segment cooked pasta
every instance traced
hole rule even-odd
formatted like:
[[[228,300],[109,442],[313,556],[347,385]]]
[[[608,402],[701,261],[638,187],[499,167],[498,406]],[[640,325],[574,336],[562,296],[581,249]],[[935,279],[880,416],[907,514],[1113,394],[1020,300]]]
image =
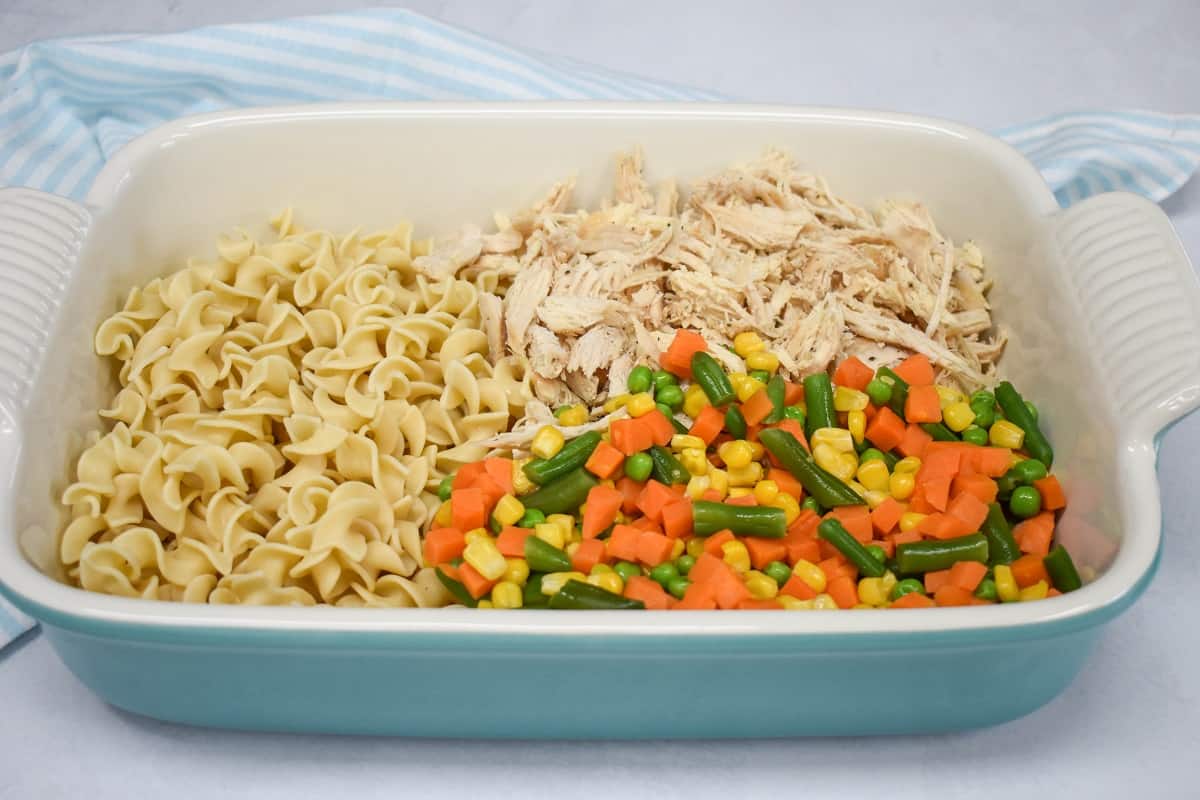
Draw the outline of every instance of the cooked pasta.
[[[366,606],[428,606],[445,604],[444,588],[421,562],[421,529],[438,501],[431,491],[449,470],[486,454],[481,441],[507,430],[531,395],[523,363],[490,352],[480,316],[480,302],[497,304],[495,276],[431,281],[412,270],[412,258],[428,251],[405,224],[385,233],[339,237],[298,227],[288,212],[275,221],[278,238],[261,243],[242,233],[219,240],[216,260],[197,263],[131,291],[122,310],[103,322],[95,337],[95,351],[119,364],[119,390],[103,414],[112,428],[95,436],[77,461],[75,481],[62,494],[70,517],[60,540],[60,556],[70,579],[85,589],[131,597],[216,603]]]

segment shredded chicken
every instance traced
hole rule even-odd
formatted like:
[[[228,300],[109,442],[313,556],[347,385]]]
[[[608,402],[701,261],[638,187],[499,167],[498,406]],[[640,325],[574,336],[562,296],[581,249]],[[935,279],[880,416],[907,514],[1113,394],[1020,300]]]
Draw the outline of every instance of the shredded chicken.
[[[986,296],[990,286],[979,249],[969,241],[958,247],[938,230],[926,207],[909,200],[888,200],[874,214],[835,196],[821,177],[800,171],[788,155],[771,149],[756,161],[731,167],[682,192],[671,182],[648,188],[639,151],[618,156],[613,200],[597,210],[569,210],[575,181],[561,181],[536,205],[511,217],[497,216],[498,231],[489,235],[468,227],[457,238],[438,243],[429,255],[414,260],[414,268],[434,278],[453,272],[468,278],[490,268],[500,276],[501,309],[480,308],[493,361],[505,354],[527,359],[538,403],[505,443],[520,445],[532,428],[537,409],[580,400],[593,407],[621,390],[633,364],[655,362],[677,328],[696,329],[711,343],[713,354],[732,372],[746,369],[730,347],[736,333],[755,330],[780,357],[783,374],[794,379],[825,369],[838,358],[856,354],[871,366],[891,365],[916,351],[928,356],[940,372],[939,379],[969,390],[990,384],[1007,337],[993,326]]]

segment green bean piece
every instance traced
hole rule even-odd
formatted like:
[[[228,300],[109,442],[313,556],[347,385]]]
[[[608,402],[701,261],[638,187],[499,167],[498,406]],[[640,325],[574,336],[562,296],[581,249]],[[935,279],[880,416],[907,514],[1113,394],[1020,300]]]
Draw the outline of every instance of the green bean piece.
[[[649,577],[661,585],[665,589],[669,581],[679,577],[679,573],[677,568],[674,563],[668,561],[657,565],[650,570]]]
[[[896,549],[896,560],[902,574],[916,574],[947,569],[959,561],[974,561],[986,563],[988,556],[988,540],[979,533],[950,539],[915,542],[898,545]]]
[[[981,533],[987,538],[990,565],[1009,564],[1020,556],[1020,550],[1013,536],[1008,522],[1000,505],[994,502],[989,504],[987,517],[981,527]]]
[[[1031,401],[1025,400],[1024,404],[1030,416],[1036,424],[1038,421],[1039,413],[1035,405]]]
[[[517,524],[518,527],[531,528],[538,524],[543,523],[547,520],[544,513],[536,509],[531,508],[527,508]]]
[[[767,384],[771,377],[770,373],[765,370],[751,370],[748,374],[751,378],[763,384]]]
[[[640,566],[634,563],[626,561],[621,561],[613,566],[614,571],[622,578],[622,581],[626,582],[633,577],[642,575],[642,570]]]
[[[667,406],[673,410],[677,409],[682,405],[684,398],[683,393],[677,384],[667,384],[657,391],[655,397],[657,402]],[[666,415],[670,418],[670,413]]]
[[[1005,416],[1025,432],[1024,447],[1032,457],[1042,462],[1049,469],[1053,462],[1053,449],[1039,427],[1036,418],[1030,414],[1024,400],[1010,382],[1002,381],[997,385],[995,393],[997,401]]]
[[[632,369],[627,378],[627,391],[632,394],[636,394],[649,391],[652,385],[652,372],[647,366],[639,365]]]
[[[1009,508],[1013,515],[1019,518],[1024,519],[1034,516],[1040,512],[1042,501],[1041,495],[1037,488],[1032,486],[1020,486],[1014,489],[1009,500]]]
[[[624,463],[624,470],[626,475],[632,479],[638,481],[643,481],[649,478],[652,472],[653,466],[653,462],[649,454],[643,452],[639,452],[627,458]]]
[[[564,551],[533,535],[525,537],[524,548],[524,555],[531,571],[544,573],[568,571],[573,568],[570,556]]]
[[[820,467],[792,434],[778,428],[770,428],[759,432],[759,441],[784,467],[800,481],[805,490],[821,506],[827,508],[846,505],[860,505],[864,502],[856,492],[835,476]]]
[[[977,587],[974,593],[975,596],[983,600],[994,601],[998,599],[998,591],[994,579],[990,578],[984,578]]]
[[[524,474],[534,483],[540,486],[548,484],[583,466],[601,441],[601,433],[597,431],[589,431],[578,436],[565,444],[558,453],[548,459],[535,459],[523,467]]]
[[[683,424],[671,414],[668,418],[672,425],[676,433],[683,434],[688,434],[690,430],[689,427]]]
[[[528,580],[523,590],[523,608],[535,608],[539,607],[544,608],[548,605],[549,598],[541,592],[541,587],[543,574],[535,573],[530,575]]]
[[[801,510],[810,510],[817,514],[821,514],[822,510],[820,506],[814,498],[810,496],[806,496],[801,502]]]
[[[865,549],[878,561],[881,563],[885,562],[887,558],[886,552],[880,545],[868,545]]]
[[[790,579],[792,574],[791,569],[786,563],[779,561],[772,561],[766,565],[763,572],[774,580],[780,586],[784,585]]]
[[[504,527],[493,515],[489,520],[489,528],[495,536],[501,533]]]
[[[967,443],[979,446],[986,446],[988,442],[988,431],[978,425],[972,424],[962,432],[962,440]]]
[[[1040,461],[1034,458],[1030,458],[1021,461],[1014,465],[1010,470],[1019,481],[1024,484],[1029,484],[1046,477],[1048,473],[1045,465]]]
[[[766,389],[767,395],[772,403],[772,411],[762,420],[763,424],[776,424],[784,418],[786,386],[786,380],[780,375],[776,375],[767,382]]]
[[[682,576],[686,576],[694,566],[696,562],[696,557],[686,553],[677,558],[675,562],[677,572]]]
[[[903,419],[905,407],[909,389],[909,385],[892,370],[886,367],[879,367],[876,372],[876,377],[890,382],[891,388],[891,396],[888,403],[889,408]]]
[[[960,437],[942,423],[921,423],[920,427],[936,441],[949,442],[956,442],[960,441]]]
[[[857,568],[860,574],[869,577],[882,577],[886,571],[885,564],[878,560],[856,539],[845,529],[841,522],[835,519],[825,519],[818,527],[818,537],[830,543]]]
[[[833,403],[833,392],[831,380],[827,373],[820,372],[804,377],[803,383],[806,405],[807,420],[805,430],[806,436],[811,437],[813,432],[818,428],[837,427],[837,418]]]
[[[925,594],[923,582],[913,578],[906,578],[899,581],[893,586],[890,597],[894,601],[907,594],[914,593]]]
[[[450,499],[453,487],[454,475],[452,474],[444,477],[439,483],[437,491],[437,495],[440,500],[445,501]]]
[[[1051,579],[1052,585],[1061,592],[1065,593],[1081,588],[1082,582],[1077,570],[1070,555],[1062,545],[1058,544],[1043,559],[1044,566]]]
[[[536,491],[522,498],[525,507],[540,510],[544,515],[574,512],[585,501],[588,493],[598,482],[594,476],[582,469],[576,469],[565,476],[540,488]]]
[[[652,384],[656,392],[660,391],[667,386],[678,386],[678,379],[670,372],[663,370],[655,370],[652,375]]]
[[[998,490],[998,494],[1001,499],[1008,499],[1013,491],[1021,484],[1016,475],[1010,471],[996,480]]]
[[[727,410],[725,416],[725,429],[734,439],[744,439],[748,431],[748,426],[739,408],[735,405],[731,405]]]
[[[653,465],[652,473],[655,479],[667,485],[686,483],[690,480],[690,474],[668,449],[655,445],[650,448],[649,454]]]
[[[715,406],[723,406],[732,402],[737,397],[728,377],[717,361],[705,351],[699,351],[693,354],[690,363],[694,382],[702,388],[711,403]]]
[[[669,581],[666,587],[668,592],[677,599],[682,599],[692,582],[685,577],[680,576]]]
[[[717,502],[697,500],[693,502],[693,523],[695,535],[705,537],[729,528],[736,535],[752,536],[766,538],[781,538],[785,536],[787,527],[786,516],[783,509],[770,506],[741,506]]]
[[[549,604],[551,609],[564,610],[611,610],[644,609],[644,603],[638,600],[623,597],[596,586],[574,579],[566,582],[564,586],[550,598]]]
[[[798,405],[787,406],[784,410],[784,418],[796,421],[802,429],[806,426],[806,412],[803,406]]]
[[[881,407],[888,404],[891,398],[892,392],[892,386],[878,378],[874,378],[867,384],[866,391],[871,403],[877,407]]]
[[[477,607],[477,600],[471,596],[470,592],[466,588],[464,584],[446,574],[439,565],[435,570],[436,576],[442,584],[452,596],[456,602],[471,608]]]

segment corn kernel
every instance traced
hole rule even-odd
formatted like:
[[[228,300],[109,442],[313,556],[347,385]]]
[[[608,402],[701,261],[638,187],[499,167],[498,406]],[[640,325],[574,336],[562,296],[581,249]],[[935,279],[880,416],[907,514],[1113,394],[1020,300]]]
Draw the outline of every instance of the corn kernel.
[[[922,465],[921,459],[915,456],[909,456],[899,460],[893,468],[893,473],[917,473]]]
[[[577,546],[582,540],[582,530],[574,526],[564,537],[569,553],[573,555],[574,551],[570,548]]]
[[[779,358],[772,352],[761,350],[750,354],[745,358],[746,366],[749,370],[763,370],[772,373],[776,372],[779,367]]]
[[[684,401],[682,406],[684,413],[693,418],[697,417],[710,403],[702,388],[698,384],[693,384],[688,387],[684,394]]]
[[[814,450],[821,445],[827,445],[837,452],[854,452],[854,446],[853,437],[848,429],[826,427],[815,430],[810,440],[810,445]]]
[[[989,441],[993,446],[1009,448],[1014,450],[1020,449],[1023,444],[1025,433],[1019,426],[1008,420],[999,420],[994,423],[989,430]]]
[[[734,569],[738,574],[743,574],[750,570],[751,566],[751,562],[749,554],[745,544],[737,540],[726,541],[720,546],[723,554],[723,561]]]
[[[481,527],[479,528],[471,529],[464,534],[464,541],[468,545],[476,541],[482,540],[485,541],[491,541],[491,535],[487,529]]]
[[[763,573],[756,570],[749,570],[745,576],[745,584],[752,597],[756,599],[773,599],[778,593],[778,585],[775,580]]]
[[[752,451],[748,443],[742,439],[723,443],[718,449],[718,455],[730,470],[741,468],[751,463],[752,459]]]
[[[691,449],[698,448],[702,449],[706,448],[706,443],[700,437],[688,434],[675,434],[670,441],[671,450],[680,451],[687,449]]]
[[[733,345],[735,353],[739,356],[744,359],[753,353],[765,350],[766,345],[758,334],[752,331],[746,331],[735,336],[733,340]]]
[[[812,601],[814,610],[836,610],[839,608],[835,600],[830,595],[822,593],[817,595]]]
[[[779,488],[777,483],[772,480],[760,480],[753,488],[753,493],[757,502],[761,505],[768,505],[779,493]]]
[[[864,412],[860,411],[851,411],[847,413],[847,427],[855,444],[861,444],[865,438],[866,416]]]
[[[575,404],[568,407],[556,415],[560,425],[572,427],[586,424],[589,417],[587,409],[583,405]]]
[[[955,432],[960,432],[964,430],[972,424],[975,418],[975,414],[968,403],[964,402],[956,402],[946,407],[943,412],[943,420],[950,429]]]
[[[622,594],[624,590],[624,583],[620,576],[614,572],[608,572],[589,576],[586,580],[587,583],[618,595]]]
[[[653,395],[648,392],[643,392],[632,395],[626,404],[626,408],[632,417],[639,417],[645,415],[651,411],[655,410],[656,406]]]
[[[840,453],[827,443],[822,443],[813,447],[813,458],[820,467],[844,481],[850,479],[854,474],[857,468],[857,458],[851,453]],[[843,456],[850,456],[845,460]]]
[[[488,580],[499,580],[505,573],[508,567],[506,560],[492,541],[483,539],[478,539],[465,546],[462,559]]]
[[[938,395],[940,408],[944,411],[950,406],[954,404],[967,401],[967,398],[959,391],[950,387],[935,384],[934,389]]]
[[[752,460],[758,461],[762,459],[765,454],[765,448],[760,442],[747,440],[746,442],[751,449]]]
[[[697,537],[687,541],[686,546],[686,553],[694,558],[698,558],[705,553],[705,549],[704,548],[705,540]]]
[[[710,480],[708,475],[692,475],[687,484],[685,489],[685,493],[691,500],[698,500],[710,487]]]
[[[898,583],[898,579],[893,572],[888,569],[880,579],[885,593],[890,596],[890,593],[896,584]]]
[[[451,502],[448,500],[441,504],[434,516],[435,523],[440,527],[450,527],[453,523],[453,515]]]
[[[497,503],[492,515],[498,523],[503,526],[515,525],[521,518],[525,511],[523,504],[515,497],[509,494],[505,494]]]
[[[1038,582],[1020,590],[1019,595],[1019,600],[1023,602],[1028,601],[1046,599],[1049,587],[1045,580],[1039,580]]]
[[[601,563],[596,563],[589,571],[589,576],[599,575],[600,574],[614,572],[614,569],[609,565]]]
[[[870,577],[859,579],[858,586],[858,594],[861,602],[873,607],[878,607],[886,604],[888,600],[888,596],[883,587],[883,583],[880,578]]]
[[[799,559],[793,567],[792,574],[797,577],[816,593],[824,592],[827,585],[827,576],[819,566],[805,559]]]
[[[710,488],[719,493],[723,499],[728,494],[729,488],[729,480],[727,471],[713,467],[710,467],[707,474],[710,482]]]
[[[737,486],[733,487],[730,487],[728,491],[728,497],[732,499],[745,496],[752,495],[753,491],[750,487],[744,486]]]
[[[530,572],[528,564],[524,559],[518,558],[506,558],[506,570],[503,576],[503,580],[522,586],[527,582]]]
[[[763,477],[763,470],[760,463],[751,461],[746,466],[739,468],[730,468],[728,471],[728,477],[731,485],[741,487],[752,487]]]
[[[1003,602],[1011,602],[1019,599],[1019,588],[1010,566],[1006,565],[996,565],[994,568],[994,579],[999,599]]]
[[[862,484],[855,480],[845,480],[848,486],[865,501],[867,492],[868,490]]]
[[[603,409],[605,413],[612,413],[625,406],[632,395],[626,394],[620,394],[609,398],[604,404]]]
[[[901,516],[899,522],[899,527],[902,532],[907,532],[913,530],[926,516],[925,514],[916,512],[904,512]]]
[[[534,535],[543,541],[557,548],[562,549],[566,543],[566,537],[561,527],[555,524],[548,522],[536,524],[534,527]]]
[[[501,581],[494,586],[491,592],[491,601],[494,607],[500,609],[520,609],[523,604],[523,593],[520,586],[515,583],[507,581]]]
[[[564,537],[569,536],[574,527],[575,521],[574,517],[568,514],[560,514],[547,515],[546,522],[556,525],[563,531]]]
[[[515,495],[524,495],[532,492],[537,489],[537,485],[531,481],[524,471],[524,466],[532,461],[532,457],[531,458],[515,459],[513,462],[512,477],[513,488]]]
[[[672,540],[672,551],[670,557],[671,561],[677,559],[685,553],[685,544],[683,540],[678,538]]]
[[[862,496],[871,510],[874,510],[891,498],[889,492],[869,490],[867,490]]]
[[[530,445],[530,450],[537,458],[549,459],[558,453],[564,445],[564,436],[557,428],[547,425],[537,431]]]
[[[800,514],[801,510],[799,502],[792,496],[786,493],[778,492],[775,497],[763,505],[769,505],[783,510],[785,514],[785,522],[789,525],[797,519]]]
[[[477,604],[476,608],[480,610],[492,609],[496,607],[493,604],[490,600],[479,600]]]
[[[893,498],[901,501],[906,500],[911,497],[915,489],[915,477],[913,473],[907,472],[895,472],[889,477],[888,484],[888,490]]]
[[[856,476],[859,482],[869,490],[880,491],[887,491],[889,487],[889,480],[890,476],[885,461],[878,459],[874,459],[861,464],[856,471]]]
[[[869,398],[864,392],[843,386],[837,386],[834,390],[834,409],[839,412],[864,411],[869,403]]]
[[[811,610],[812,606],[811,601],[805,601],[789,595],[779,595],[775,598],[785,610],[793,611],[804,610]]]
[[[763,384],[756,380],[746,375],[731,375],[730,380],[739,401],[744,403],[760,391],[764,390]]]
[[[710,466],[706,453],[704,448],[686,448],[679,453],[679,460],[682,466],[693,476],[706,474]]]
[[[543,576],[541,587],[542,594],[551,596],[557,593],[565,584],[571,580],[576,580],[582,582],[587,582],[587,577],[582,572],[574,571],[549,573]]]

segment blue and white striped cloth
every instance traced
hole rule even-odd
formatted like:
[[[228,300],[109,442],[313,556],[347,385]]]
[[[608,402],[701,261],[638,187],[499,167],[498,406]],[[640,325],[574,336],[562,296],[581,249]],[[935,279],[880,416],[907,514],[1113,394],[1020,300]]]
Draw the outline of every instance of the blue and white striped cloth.
[[[112,152],[142,132],[174,117],[231,107],[360,99],[427,100],[718,100],[714,93],[637,78],[560,57],[513,48],[404,10],[371,10],[264,23],[213,27],[169,35],[78,38],[37,43],[0,57],[0,185],[25,185],[80,199]],[[1041,169],[1064,206],[1101,191],[1124,189],[1161,201],[1185,183],[1200,164],[1200,116],[1133,112],[1085,112],[1058,115],[998,132],[1023,152]],[[0,648],[33,623],[0,600]]]

